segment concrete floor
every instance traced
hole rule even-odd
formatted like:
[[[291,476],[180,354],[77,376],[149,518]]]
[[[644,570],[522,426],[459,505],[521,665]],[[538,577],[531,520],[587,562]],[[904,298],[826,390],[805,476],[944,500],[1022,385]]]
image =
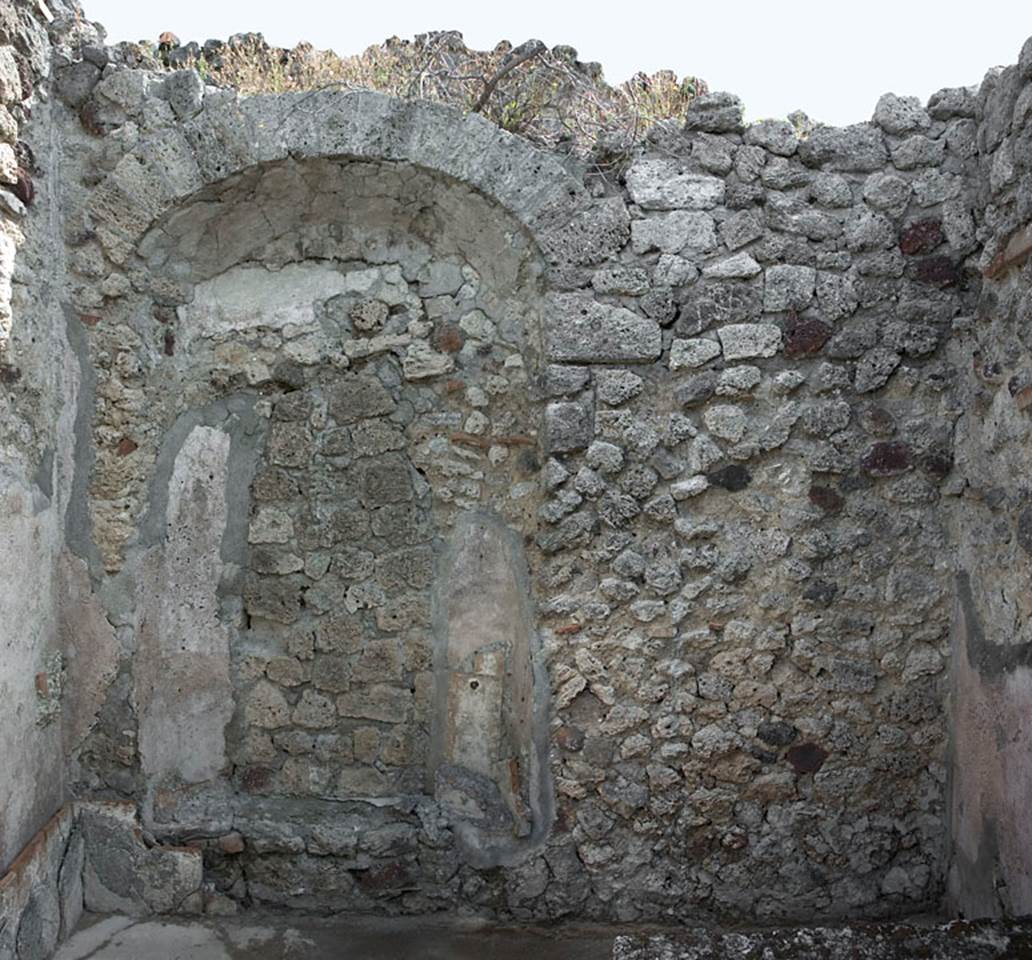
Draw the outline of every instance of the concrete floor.
[[[140,920],[121,916],[87,916],[77,932],[57,951],[56,960],[290,960],[521,960],[913,960],[1032,960],[1032,918],[1018,923],[917,921],[904,924],[858,924],[842,927],[788,927],[733,931],[702,927],[658,930],[568,924],[547,928],[506,928],[479,923],[422,918],[388,919],[348,917],[319,918],[295,915],[246,914],[230,918]]]
[[[137,920],[122,916],[87,916],[75,934],[58,951],[54,960],[262,960],[292,960],[296,958],[320,958],[324,960],[528,960],[608,960],[613,955],[614,931],[606,928],[570,926],[545,930],[530,928],[511,929],[472,923],[443,924],[422,919],[332,919],[296,917]]]

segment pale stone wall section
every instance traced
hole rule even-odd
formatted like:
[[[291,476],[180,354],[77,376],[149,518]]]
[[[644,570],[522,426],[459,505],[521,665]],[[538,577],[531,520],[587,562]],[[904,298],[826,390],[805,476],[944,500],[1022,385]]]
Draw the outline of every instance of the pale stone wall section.
[[[142,768],[155,788],[164,782],[195,783],[214,778],[226,764],[225,727],[233,713],[233,695],[229,678],[229,629],[220,619],[218,591],[223,571],[221,548],[227,520],[226,488],[230,438],[224,431],[199,425],[190,432],[177,455],[168,486],[165,542],[155,548],[140,562],[140,637],[134,672],[137,709],[140,717],[139,739]]]

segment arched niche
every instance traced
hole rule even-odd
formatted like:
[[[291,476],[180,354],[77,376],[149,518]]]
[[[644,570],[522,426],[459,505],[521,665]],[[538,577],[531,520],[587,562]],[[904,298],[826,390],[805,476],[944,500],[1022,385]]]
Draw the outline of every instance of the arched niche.
[[[202,188],[158,218],[138,240],[126,265],[139,291],[127,305],[149,349],[138,423],[126,425],[153,466],[147,483],[120,493],[116,509],[142,517],[136,531],[125,537],[126,570],[140,570],[135,692],[140,720],[140,752],[150,798],[160,794],[166,820],[175,820],[175,791],[220,784],[223,794],[288,814],[299,798],[358,811],[434,798],[474,866],[510,862],[545,840],[553,813],[547,754],[548,681],[540,662],[524,545],[534,534],[539,496],[539,408],[534,385],[541,362],[542,252],[524,225],[470,185],[411,163],[343,156],[261,162]],[[109,486],[101,458],[93,479],[97,493]]]

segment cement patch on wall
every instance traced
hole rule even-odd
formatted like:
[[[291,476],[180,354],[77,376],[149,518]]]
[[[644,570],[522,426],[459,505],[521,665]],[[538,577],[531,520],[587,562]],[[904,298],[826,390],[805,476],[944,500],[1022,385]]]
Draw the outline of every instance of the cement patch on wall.
[[[1023,647],[993,645],[985,636],[967,575],[961,574],[958,590],[958,610],[954,630],[953,665],[953,769],[951,823],[954,850],[948,878],[948,894],[955,910],[966,917],[1020,916],[1032,912],[1032,820],[1029,816],[1029,799],[1032,795],[1032,665],[1015,662]]]
[[[200,424],[191,430],[175,459],[168,487],[167,542],[150,550],[140,564],[141,600],[145,611],[141,622],[139,651],[135,664],[136,695],[140,719],[140,750],[144,773],[158,781],[169,777],[189,784],[213,778],[225,764],[225,727],[232,715],[233,703],[229,672],[229,632],[219,619],[218,587],[223,573],[221,546],[227,523],[226,486],[231,439],[227,432]]]
[[[67,756],[72,756],[93,727],[118,669],[119,645],[115,632],[93,590],[86,563],[65,551],[58,560],[59,606],[59,624],[61,647],[65,654],[66,686],[62,714],[64,748]]]
[[[289,326],[304,327],[312,325],[316,320],[315,307],[318,302],[346,292],[357,292],[347,276],[321,263],[303,262],[285,265],[275,272],[261,265],[245,264],[236,266],[213,278],[195,285],[193,301],[180,308],[181,348],[185,348],[193,338],[220,335],[252,329],[260,326],[281,329]]]
[[[518,536],[496,517],[484,510],[459,515],[439,566],[434,597],[435,699],[428,774],[438,799],[458,816],[456,831],[471,862],[483,867],[508,861],[543,841],[551,825],[550,782],[538,751],[547,740],[548,683],[535,675],[533,659],[539,651],[531,608],[527,565]]]
[[[0,621],[4,626],[4,638],[0,646],[0,756],[3,770],[0,779],[0,870],[5,869],[30,838],[62,803],[64,784],[59,725],[56,714],[48,714],[47,669],[56,650],[51,572],[57,534],[54,512],[38,489],[5,471],[0,473],[0,555],[9,559],[0,584]]]

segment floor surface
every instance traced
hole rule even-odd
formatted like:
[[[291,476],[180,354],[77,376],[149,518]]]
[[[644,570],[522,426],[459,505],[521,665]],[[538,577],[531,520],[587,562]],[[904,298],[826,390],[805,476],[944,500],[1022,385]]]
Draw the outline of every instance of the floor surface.
[[[702,927],[671,929],[620,928],[571,924],[545,928],[493,926],[483,923],[421,918],[388,919],[355,917],[316,918],[303,915],[253,912],[225,918],[139,920],[121,916],[87,916],[77,932],[57,951],[56,960],[294,960],[537,960],[911,960],[1032,960],[1032,920],[1021,923],[939,922],[919,919],[910,923],[857,924],[840,927],[793,927],[735,930]]]
[[[59,950],[54,960],[289,960],[308,958],[318,960],[498,960],[608,960],[613,955],[614,931],[606,928],[570,926],[547,930],[502,928],[480,924],[438,924],[416,919],[386,920],[379,919],[249,918],[246,914],[240,918],[135,920],[124,916],[87,917],[76,933]]]

